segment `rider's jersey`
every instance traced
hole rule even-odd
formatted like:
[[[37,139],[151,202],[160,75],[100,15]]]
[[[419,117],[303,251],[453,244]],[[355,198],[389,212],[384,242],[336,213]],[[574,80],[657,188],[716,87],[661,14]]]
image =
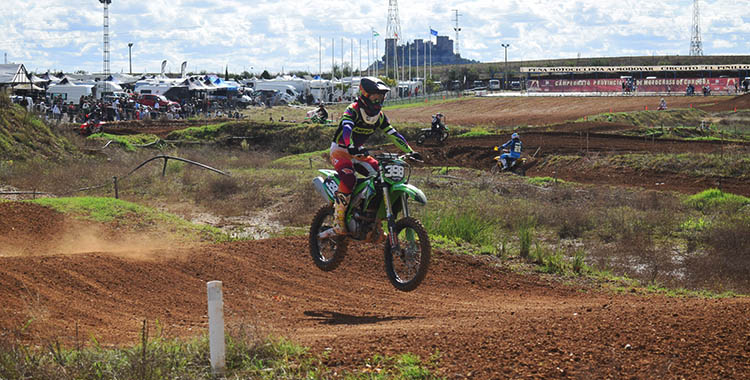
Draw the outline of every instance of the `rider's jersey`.
[[[357,147],[362,146],[373,133],[378,129],[386,133],[390,140],[403,151],[409,153],[413,151],[403,136],[398,133],[391,125],[386,115],[381,112],[377,121],[373,124],[367,124],[364,120],[360,113],[365,111],[360,110],[360,105],[356,102],[348,106],[341,119],[333,141],[340,146],[345,147]]]
[[[522,142],[519,140],[514,140],[512,139],[502,145],[502,148],[506,148],[509,149],[509,150],[511,157],[515,158],[519,158],[521,156],[522,146]]]

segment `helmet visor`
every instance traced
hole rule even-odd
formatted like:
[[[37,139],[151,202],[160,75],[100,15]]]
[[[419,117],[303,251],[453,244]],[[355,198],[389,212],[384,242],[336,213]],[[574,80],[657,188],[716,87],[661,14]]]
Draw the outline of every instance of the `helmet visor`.
[[[384,101],[385,97],[385,94],[379,93],[372,93],[374,94],[370,94],[366,97],[370,100],[369,101],[376,105],[382,105]]]

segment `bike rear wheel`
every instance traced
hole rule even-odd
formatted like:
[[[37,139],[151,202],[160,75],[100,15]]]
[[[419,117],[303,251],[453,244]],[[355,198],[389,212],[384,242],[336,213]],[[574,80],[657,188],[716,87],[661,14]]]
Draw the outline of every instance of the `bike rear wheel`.
[[[412,217],[406,217],[396,222],[394,232],[398,238],[399,244],[398,250],[391,247],[390,240],[386,241],[384,254],[385,262],[385,271],[392,285],[400,291],[413,291],[424,279],[428,270],[431,253],[430,241],[426,230],[418,220]]]
[[[490,172],[493,174],[497,174],[501,172],[502,170],[501,166],[500,165],[497,161],[493,163],[490,169]]]
[[[340,236],[333,236],[322,240],[318,239],[318,234],[334,227],[334,207],[331,205],[326,205],[317,212],[310,227],[309,240],[310,253],[315,264],[318,268],[324,271],[331,271],[337,268],[341,263],[347,251],[347,242],[346,237]]]

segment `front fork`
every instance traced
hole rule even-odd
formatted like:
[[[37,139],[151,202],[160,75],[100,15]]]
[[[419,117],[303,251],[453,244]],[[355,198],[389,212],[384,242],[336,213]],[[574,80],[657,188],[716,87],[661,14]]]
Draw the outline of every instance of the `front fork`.
[[[399,250],[400,248],[397,234],[395,232],[396,216],[393,212],[393,209],[391,205],[390,192],[388,187],[384,182],[381,173],[381,188],[383,195],[386,208],[386,217],[388,225],[388,236],[391,247],[395,250]],[[402,194],[401,198],[402,206],[402,211],[405,218],[409,216],[408,202],[407,204],[408,197],[406,194]],[[410,230],[407,230],[407,239],[411,241],[412,237],[408,235],[414,232]]]

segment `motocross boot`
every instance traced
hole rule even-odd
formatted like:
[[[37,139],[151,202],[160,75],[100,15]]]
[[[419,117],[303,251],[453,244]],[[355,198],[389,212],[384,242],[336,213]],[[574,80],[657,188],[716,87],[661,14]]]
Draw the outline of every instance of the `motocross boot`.
[[[344,235],[348,234],[345,218],[347,208],[350,200],[351,194],[347,194],[339,192],[336,192],[335,195],[334,218],[335,223],[334,230],[337,235]]]

